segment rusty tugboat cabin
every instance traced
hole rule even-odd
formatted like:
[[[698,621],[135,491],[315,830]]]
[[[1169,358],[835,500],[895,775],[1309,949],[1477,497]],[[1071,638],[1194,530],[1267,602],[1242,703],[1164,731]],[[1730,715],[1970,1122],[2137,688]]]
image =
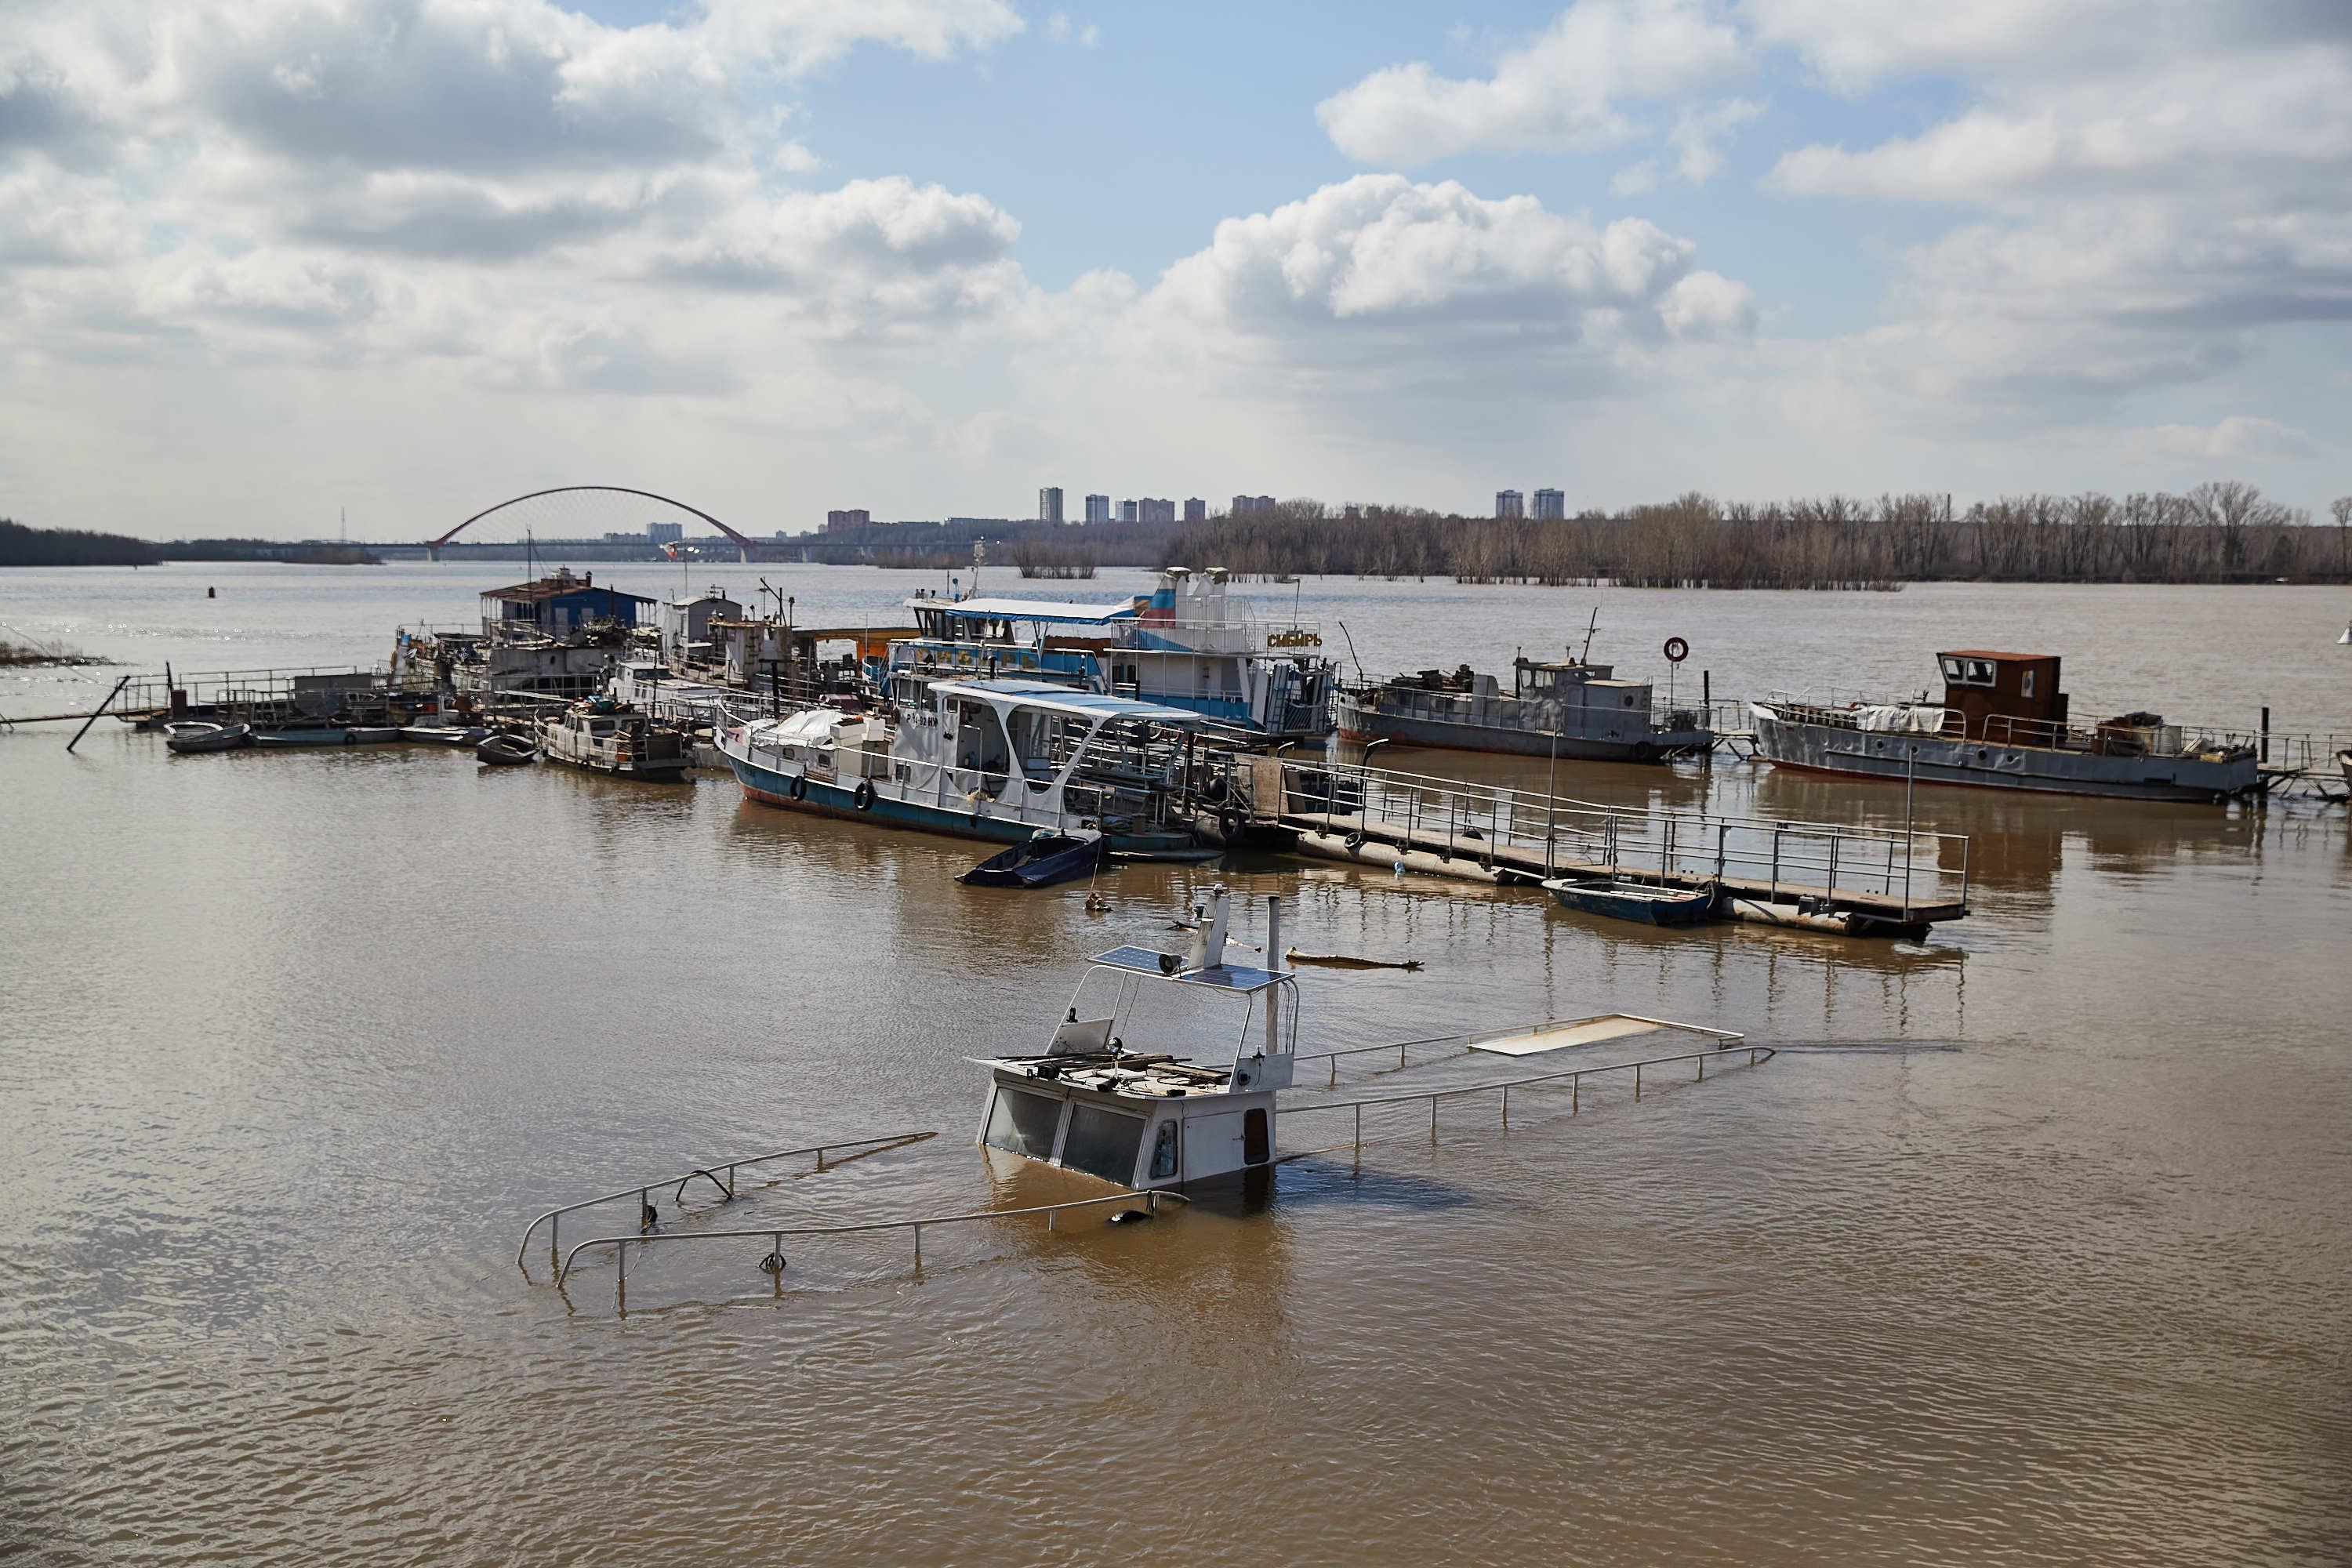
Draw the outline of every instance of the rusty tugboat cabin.
[[[2135,711],[2102,721],[2086,730],[2071,725],[2058,656],[1959,648],[1937,655],[1946,687],[1942,702],[1855,703],[1834,707],[1780,698],[1751,704],[1759,753],[1779,767],[1898,780],[2184,802],[2221,802],[2261,789],[2257,752],[2241,738],[2168,724],[2157,713]]]

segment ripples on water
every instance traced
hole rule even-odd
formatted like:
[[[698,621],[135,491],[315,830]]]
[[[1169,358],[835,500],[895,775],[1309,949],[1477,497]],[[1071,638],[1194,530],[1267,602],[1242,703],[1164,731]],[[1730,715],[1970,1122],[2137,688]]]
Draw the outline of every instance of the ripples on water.
[[[410,751],[182,759],[107,725],[68,759],[56,731],[0,736],[0,1547],[37,1562],[976,1562],[1600,1561],[2326,1562],[2352,1551],[2352,1168],[2341,937],[2352,870],[2341,812],[2221,813],[1936,793],[1936,823],[1976,834],[1977,915],[1921,949],[1728,928],[1676,935],[1581,922],[1530,899],[1265,862],[1119,873],[1113,914],[1090,920],[1071,890],[1015,902],[951,884],[974,850],[746,807],[719,782],[663,790]],[[1284,891],[1300,947],[1422,956],[1426,972],[1306,974],[1317,1043],[1354,1044],[1613,1006],[1719,1023],[1808,1050],[1643,1095],[1588,1084],[1580,1115],[1517,1094],[1508,1133],[1476,1102],[1393,1114],[1355,1173],[1343,1148],[1284,1168],[1271,1195],[1232,1194],[1134,1226],[1009,1225],[926,1236],[919,1279],[898,1238],[796,1243],[780,1299],[748,1243],[672,1247],[632,1262],[624,1313],[609,1262],[584,1263],[562,1293],[513,1265],[521,1225],[546,1205],[711,1157],[907,1127],[940,1130],[931,1142],[747,1194],[729,1226],[1040,1201],[1082,1184],[971,1149],[980,1079],[965,1058],[1026,1043],[1063,1003],[1082,952],[1163,937],[1166,912],[1221,874],[1244,892]],[[1894,668],[1959,624],[2015,614],[1995,590],[1886,596],[1616,595],[1603,623],[1704,611],[1759,668],[1847,637],[1856,663]],[[1727,768],[1713,777],[1577,769],[1580,792],[1848,820],[1900,813],[1882,793]],[[392,622],[432,609],[420,568],[331,596],[285,648],[257,616],[236,662],[371,657]],[[53,597],[47,625],[101,613],[134,650],[192,653],[152,629],[173,581],[141,573],[134,599]],[[1348,619],[1458,614],[1464,590],[1343,584]],[[2113,646],[2141,664],[2147,605],[2123,595],[2110,621],[2069,637],[2070,668]],[[2206,627],[2170,630],[2226,686],[2225,624],[2272,634],[2221,595]],[[1535,646],[1570,597],[1502,595],[1519,622],[1480,630]],[[2340,696],[2343,670],[2312,652],[2285,679]],[[844,600],[903,594],[904,582],[845,573]],[[24,574],[7,575],[0,619],[26,620]]]

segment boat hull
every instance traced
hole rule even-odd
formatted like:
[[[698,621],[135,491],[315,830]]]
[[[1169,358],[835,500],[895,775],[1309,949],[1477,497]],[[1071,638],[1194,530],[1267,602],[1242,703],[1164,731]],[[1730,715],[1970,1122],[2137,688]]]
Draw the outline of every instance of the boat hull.
[[[1700,753],[1711,748],[1714,736],[1707,731],[1652,730],[1637,736],[1591,736],[1516,727],[1423,719],[1364,706],[1344,693],[1335,700],[1340,739],[1358,743],[1381,741],[1423,748],[1476,752],[1575,760],[1645,763],[1664,762],[1676,755]]]
[[[1016,845],[958,877],[958,881],[969,886],[1026,889],[1045,888],[1090,875],[1100,863],[1102,849],[1100,836],[1089,835],[1082,838],[1076,836],[1056,836],[1049,847],[1042,847],[1035,838]]]
[[[1685,927],[1700,923],[1710,918],[1716,900],[1711,889],[1686,892],[1623,889],[1606,883],[1549,882],[1544,885],[1560,905],[1578,911],[1635,923],[1664,927]]]
[[[1754,712],[1759,754],[1778,767],[1900,783],[1912,778],[1918,783],[2181,803],[2216,803],[2259,788],[2258,764],[2252,756],[2214,763],[2189,756],[2114,756],[2037,747],[2010,747],[1938,736],[1866,731],[1784,720],[1759,707]]]
[[[1018,843],[1031,838],[1042,824],[906,799],[886,789],[875,789],[860,807],[856,784],[780,772],[742,758],[722,745],[721,752],[750,799],[772,806],[881,826],[1001,843]],[[1105,832],[1101,852],[1132,858],[1188,862],[1213,859],[1222,851],[1174,835],[1139,835]]]

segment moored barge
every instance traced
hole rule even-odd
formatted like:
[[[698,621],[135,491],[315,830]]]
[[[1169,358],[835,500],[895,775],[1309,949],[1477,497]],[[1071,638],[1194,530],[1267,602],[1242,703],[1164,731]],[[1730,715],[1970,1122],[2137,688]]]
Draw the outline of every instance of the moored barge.
[[[1496,677],[1473,672],[1465,664],[1451,674],[1434,669],[1345,688],[1336,697],[1337,725],[1342,739],[1360,742],[1387,741],[1417,747],[1500,752],[1577,760],[1651,763],[1707,752],[1715,740],[1703,710],[1675,709],[1658,714],[1651,682],[1616,679],[1613,667],[1570,657],[1555,662],[1521,658],[1515,658],[1513,689],[1506,694]]]
[[[2084,729],[2070,724],[2057,656],[1962,648],[1937,654],[1947,689],[1942,701],[1852,702],[1839,707],[1780,698],[1751,704],[1759,754],[1780,768],[1886,779],[2164,801],[2221,802],[2261,789],[2257,751],[2241,738],[2166,723],[2158,714],[2132,711]]]

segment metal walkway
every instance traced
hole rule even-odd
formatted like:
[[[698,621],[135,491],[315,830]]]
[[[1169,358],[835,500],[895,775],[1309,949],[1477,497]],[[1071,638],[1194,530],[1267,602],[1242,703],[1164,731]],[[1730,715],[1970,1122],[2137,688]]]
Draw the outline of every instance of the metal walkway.
[[[1446,778],[1283,758],[1241,758],[1226,782],[1253,824],[1293,833],[1302,853],[1427,873],[1520,884],[1559,877],[1608,878],[1660,888],[1717,889],[1718,916],[1874,935],[1913,931],[1967,915],[1969,844],[1966,836],[1610,805]]]

